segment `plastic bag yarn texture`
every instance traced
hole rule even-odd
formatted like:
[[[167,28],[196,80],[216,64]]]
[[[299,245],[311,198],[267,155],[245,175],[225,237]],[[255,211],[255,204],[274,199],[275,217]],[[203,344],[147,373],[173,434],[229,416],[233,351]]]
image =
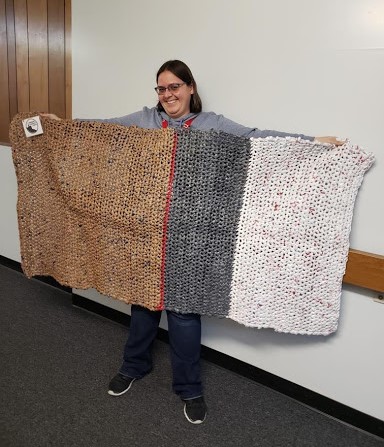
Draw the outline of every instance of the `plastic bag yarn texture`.
[[[236,239],[250,154],[250,140],[223,133],[196,131],[178,131],[175,164],[175,172],[167,233],[165,264],[165,299],[166,307],[182,313],[190,312],[208,315],[224,317],[228,315],[233,259],[236,243]]]
[[[342,283],[348,256],[349,240],[355,199],[365,173],[373,163],[375,157],[348,143],[338,148],[290,138],[252,140],[251,156],[238,231],[233,268],[229,317],[248,326],[271,327],[280,332],[326,335],[337,330]]]
[[[76,288],[94,288],[106,295],[155,310],[165,309],[229,318],[247,326],[273,328],[280,332],[326,335],[336,330],[339,316],[342,279],[347,259],[354,201],[364,175],[373,162],[373,156],[348,143],[341,148],[290,138],[247,139],[213,131],[129,128],[100,122],[43,120],[44,135],[28,138],[24,136],[21,120],[32,114],[18,114],[11,123],[10,134],[18,183],[18,216],[23,270],[27,276],[50,275],[63,284]]]
[[[22,265],[25,274],[29,277],[36,275],[50,275],[62,284],[81,289],[93,287],[103,294],[131,303],[140,304],[154,310],[160,306],[163,233],[163,227],[174,138],[172,131],[148,130],[111,125],[95,122],[43,120],[44,135],[25,139],[19,118],[11,123],[10,135],[12,139],[13,153],[18,182],[18,212]]]

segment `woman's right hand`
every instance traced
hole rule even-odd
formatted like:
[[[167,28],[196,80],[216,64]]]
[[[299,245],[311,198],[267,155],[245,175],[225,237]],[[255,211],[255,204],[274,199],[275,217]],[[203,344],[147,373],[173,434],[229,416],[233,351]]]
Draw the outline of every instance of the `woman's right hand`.
[[[62,119],[57,116],[57,115],[50,113],[40,113],[39,115],[46,118],[55,120],[59,121]]]

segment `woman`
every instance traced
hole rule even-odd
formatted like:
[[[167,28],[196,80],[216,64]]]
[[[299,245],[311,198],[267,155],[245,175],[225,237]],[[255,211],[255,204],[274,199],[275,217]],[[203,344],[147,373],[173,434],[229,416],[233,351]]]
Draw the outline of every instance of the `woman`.
[[[150,108],[144,107],[142,111],[121,117],[101,121],[128,126],[134,125],[144,128],[179,127],[189,127],[201,130],[217,130],[244,137],[293,136],[313,140],[313,137],[245,127],[212,112],[202,112],[202,103],[198,93],[196,83],[188,66],[179,60],[172,60],[163,64],[157,72],[157,85],[158,103],[156,107]],[[173,375],[173,390],[184,402],[184,413],[188,421],[195,424],[201,423],[206,419],[207,409],[204,399],[200,371],[200,353],[201,331],[200,314],[181,314],[167,310],[169,340]],[[162,311],[152,311],[132,304],[129,336],[124,349],[123,362],[116,376],[110,381],[108,393],[113,396],[119,396],[127,392],[135,380],[142,378],[152,370],[151,347],[156,336]],[[333,137],[316,137],[317,141],[339,145],[343,143]],[[53,114],[41,114],[54,119],[60,119]]]

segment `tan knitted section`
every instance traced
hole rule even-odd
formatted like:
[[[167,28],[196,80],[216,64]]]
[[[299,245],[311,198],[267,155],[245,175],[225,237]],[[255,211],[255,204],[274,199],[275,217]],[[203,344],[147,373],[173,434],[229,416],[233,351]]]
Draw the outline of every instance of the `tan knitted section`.
[[[42,119],[44,134],[26,139],[21,120],[34,115],[29,113],[16,115],[10,126],[10,137],[13,149],[13,157],[18,183],[18,216],[23,270],[27,276],[42,275],[52,276],[62,284],[81,289],[93,287],[102,293],[129,303],[136,303],[152,309],[162,307],[161,294],[163,229],[166,210],[174,137],[172,129],[143,129],[89,121],[52,120]]]

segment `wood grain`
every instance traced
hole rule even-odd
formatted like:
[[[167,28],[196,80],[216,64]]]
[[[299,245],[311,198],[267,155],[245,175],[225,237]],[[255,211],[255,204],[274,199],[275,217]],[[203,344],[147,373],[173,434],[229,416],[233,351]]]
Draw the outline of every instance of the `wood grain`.
[[[48,47],[47,12],[47,0],[27,0],[28,22],[29,56],[30,97],[30,111],[49,111],[49,93],[48,70]]]
[[[384,256],[351,249],[349,255],[343,282],[349,284],[380,292],[384,292]]]
[[[14,0],[15,29],[16,49],[16,65],[17,87],[17,92],[18,112],[26,112],[30,110],[29,79],[29,61],[28,38],[28,25],[27,4],[26,0]]]
[[[6,0],[6,11],[7,33],[8,66],[8,77],[9,99],[9,116],[11,120],[15,114],[16,114],[18,110],[17,103],[17,87],[16,64],[15,34],[15,29],[14,6],[13,0]]]
[[[49,81],[49,111],[61,117],[65,117],[65,96],[66,92],[65,79],[65,9],[63,0],[49,0],[48,5],[48,41],[49,63],[48,67]]]
[[[9,103],[8,71],[8,62],[7,33],[6,10],[6,4],[5,0],[0,0],[0,116],[2,117],[0,121],[0,142],[8,142],[8,123],[10,118]]]
[[[66,106],[66,113],[65,117],[68,119],[72,119],[72,67],[71,34],[71,19],[72,13],[71,4],[71,0],[65,0],[65,76],[66,96],[65,100]]]

